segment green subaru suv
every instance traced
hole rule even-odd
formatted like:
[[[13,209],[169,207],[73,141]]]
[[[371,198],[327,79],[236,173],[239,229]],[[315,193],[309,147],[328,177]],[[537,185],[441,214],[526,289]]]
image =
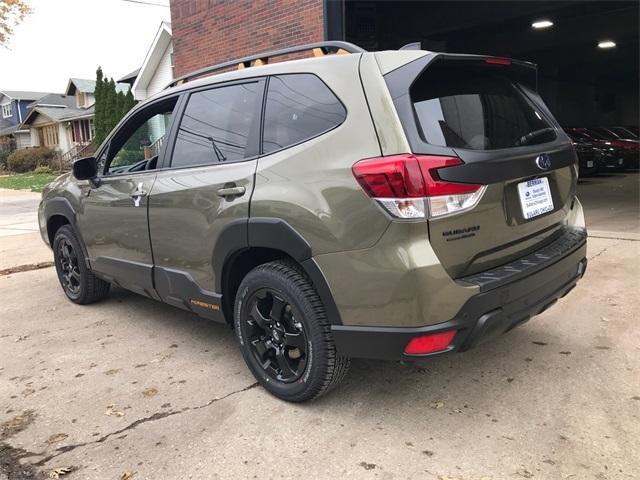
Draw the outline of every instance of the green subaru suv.
[[[568,293],[586,271],[586,234],[582,206],[576,197],[577,159],[571,143],[535,90],[536,70],[533,64],[504,58],[410,50],[368,52],[346,42],[326,42],[256,55],[193,72],[131,110],[91,157],[75,161],[72,173],[59,177],[45,189],[38,214],[42,237],[53,249],[58,278],[68,299],[82,305],[104,299],[112,284],[232,327],[247,365],[260,384],[279,398],[296,402],[312,399],[332,389],[346,374],[351,358],[412,359],[450,352],[462,352],[522,324]],[[314,57],[291,60],[305,51],[314,51]],[[284,54],[289,61],[268,62]]]

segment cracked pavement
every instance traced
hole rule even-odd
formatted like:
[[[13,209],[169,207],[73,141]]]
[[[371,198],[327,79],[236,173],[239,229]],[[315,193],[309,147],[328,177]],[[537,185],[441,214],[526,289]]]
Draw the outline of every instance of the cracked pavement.
[[[105,302],[83,308],[65,301],[52,268],[0,275],[0,479],[45,478],[53,468],[72,468],[63,479],[120,479],[124,471],[135,472],[133,479],[315,478],[454,479],[632,479],[640,470],[640,340],[638,292],[640,248],[639,229],[612,230],[605,214],[592,209],[611,209],[601,183],[586,183],[583,188],[590,228],[605,233],[589,239],[587,274],[570,295],[549,310],[501,338],[464,354],[437,357],[418,364],[355,360],[346,381],[327,397],[305,405],[286,404],[264,393],[246,369],[230,329],[116,288]],[[613,222],[637,226],[637,173],[615,181],[636,182],[628,195],[633,216]]]

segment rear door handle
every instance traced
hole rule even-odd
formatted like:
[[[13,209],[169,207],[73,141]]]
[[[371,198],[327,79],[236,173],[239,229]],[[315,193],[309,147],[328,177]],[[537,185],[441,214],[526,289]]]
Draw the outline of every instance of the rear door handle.
[[[234,186],[236,187],[232,187],[222,188],[217,191],[218,196],[222,197],[233,196],[240,196],[244,194],[246,190],[245,187],[241,186]]]

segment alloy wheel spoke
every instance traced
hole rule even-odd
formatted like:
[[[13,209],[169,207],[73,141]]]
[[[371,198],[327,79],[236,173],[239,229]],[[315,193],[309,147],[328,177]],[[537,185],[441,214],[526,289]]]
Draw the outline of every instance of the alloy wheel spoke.
[[[270,317],[273,321],[280,322],[282,321],[282,317],[285,304],[284,300],[274,295],[273,296],[273,302],[271,310]]]
[[[306,342],[302,333],[285,333],[284,336],[283,342],[286,346],[294,348],[298,348],[304,352],[306,348]]]
[[[296,372],[292,370],[288,360],[283,349],[278,349],[276,352],[276,360],[279,368],[281,372],[281,376],[285,379],[289,378],[296,375]]]
[[[252,341],[251,342],[251,343],[259,355],[261,359],[264,359],[266,352],[267,354],[268,348],[263,339],[256,339]]]
[[[255,322],[258,326],[264,330],[270,329],[269,328],[268,324],[270,320],[263,316],[263,314],[259,311],[258,306],[258,302],[254,301],[249,315]]]

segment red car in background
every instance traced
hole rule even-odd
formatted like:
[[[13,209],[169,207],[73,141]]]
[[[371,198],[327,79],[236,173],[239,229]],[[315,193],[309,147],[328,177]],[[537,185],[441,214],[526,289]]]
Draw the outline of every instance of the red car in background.
[[[619,169],[632,168],[639,168],[640,146],[639,140],[627,139],[621,139],[614,133],[605,128],[601,127],[586,128],[582,127],[564,128],[569,135],[574,134],[586,139],[590,139],[594,143],[604,148],[605,154],[603,156],[601,166],[605,168],[615,168]]]

